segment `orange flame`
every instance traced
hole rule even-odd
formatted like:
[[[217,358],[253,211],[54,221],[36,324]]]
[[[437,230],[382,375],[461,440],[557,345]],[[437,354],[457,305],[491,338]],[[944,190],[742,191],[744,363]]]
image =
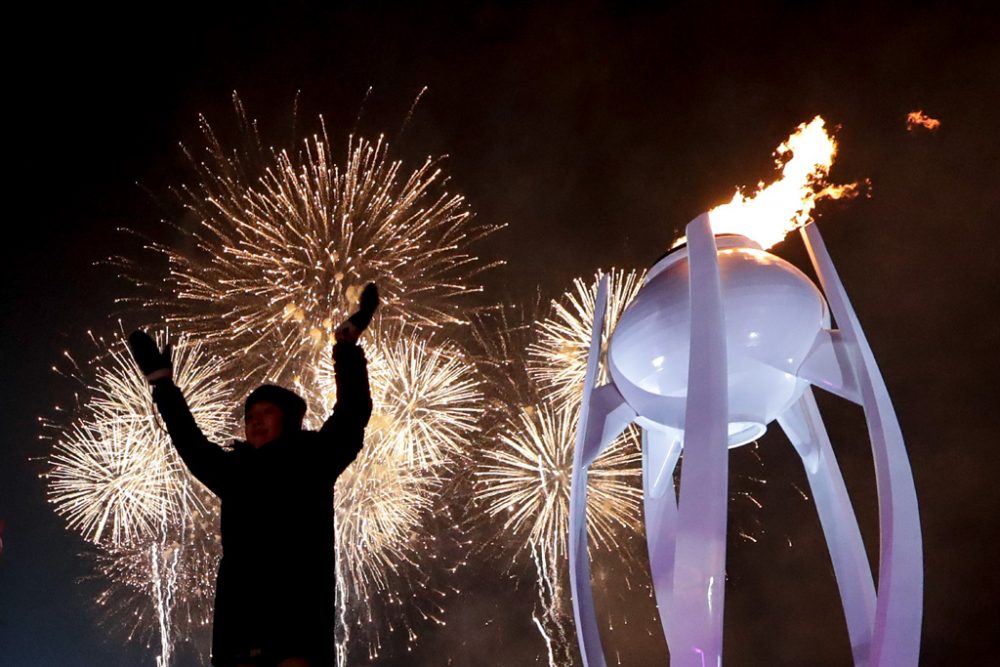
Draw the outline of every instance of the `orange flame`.
[[[907,131],[913,131],[916,127],[921,127],[929,131],[933,131],[940,127],[941,123],[938,119],[933,118],[924,114],[922,110],[919,110],[908,113],[907,118]]]
[[[750,238],[766,249],[783,240],[788,233],[810,222],[812,210],[820,199],[835,199],[856,196],[859,183],[839,185],[827,184],[826,179],[838,147],[832,136],[827,133],[824,120],[818,116],[808,123],[800,124],[794,133],[776,149],[776,166],[780,171],[780,178],[769,185],[759,182],[757,191],[749,197],[737,190],[731,201],[708,211],[714,234],[739,234]],[[684,243],[682,238],[676,245]]]

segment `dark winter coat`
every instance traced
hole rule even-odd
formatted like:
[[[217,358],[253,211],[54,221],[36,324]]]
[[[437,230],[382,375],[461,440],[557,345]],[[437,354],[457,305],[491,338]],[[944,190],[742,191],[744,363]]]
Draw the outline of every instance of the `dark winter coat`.
[[[177,451],[193,475],[221,499],[221,536],[223,555],[219,568],[213,631],[212,664],[220,666],[265,659],[276,660],[296,656],[310,658],[314,665],[333,664],[335,605],[333,485],[339,474],[355,459],[363,444],[364,430],[372,410],[365,357],[360,347],[339,343],[334,350],[338,402],[319,432],[298,430],[257,448],[238,441],[230,452],[208,441],[197,426],[179,388],[168,380],[155,385],[153,397]]]

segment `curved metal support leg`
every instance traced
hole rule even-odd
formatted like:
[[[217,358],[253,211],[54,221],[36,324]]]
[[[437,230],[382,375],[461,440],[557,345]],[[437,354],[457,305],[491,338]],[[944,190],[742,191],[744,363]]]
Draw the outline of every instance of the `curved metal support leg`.
[[[915,667],[918,661],[922,615],[923,581],[922,544],[918,505],[912,474],[901,432],[888,392],[869,345],[816,225],[811,223],[801,230],[832,312],[846,340],[854,345],[856,356],[853,367],[865,412],[872,446],[879,500],[880,534],[880,550],[877,598],[870,664],[877,667]]]
[[[855,667],[866,667],[869,663],[871,643],[875,616],[876,596],[871,570],[856,517],[827,433],[811,390],[807,389],[801,398],[777,420],[802,459],[831,557],[846,619]]]
[[[606,667],[594,606],[589,567],[586,526],[587,468],[585,453],[588,436],[597,430],[590,427],[591,413],[591,401],[597,376],[604,316],[607,301],[608,279],[605,275],[599,286],[596,302],[591,344],[581,403],[572,475],[569,520],[569,542],[570,588],[578,641],[584,667]],[[596,449],[601,449],[598,441]]]
[[[678,510],[677,539],[673,583],[673,606],[676,611],[670,623],[672,644],[670,648],[672,664],[684,667],[721,666],[722,648],[728,490],[728,404],[726,336],[717,250],[707,213],[688,224],[691,336],[687,401],[685,417],[684,453]]]
[[[636,416],[613,385],[605,385],[592,392],[586,423],[581,422],[575,455],[570,502],[569,527],[570,582],[578,635],[585,666],[606,666],[597,623],[589,567],[588,540],[586,514],[588,469],[594,459],[618,437]]]
[[[666,432],[644,429],[642,453],[645,525],[652,581],[664,635],[669,645],[671,641],[670,622],[674,613],[672,597],[677,521],[677,502],[673,475],[681,450],[682,441],[681,432]]]

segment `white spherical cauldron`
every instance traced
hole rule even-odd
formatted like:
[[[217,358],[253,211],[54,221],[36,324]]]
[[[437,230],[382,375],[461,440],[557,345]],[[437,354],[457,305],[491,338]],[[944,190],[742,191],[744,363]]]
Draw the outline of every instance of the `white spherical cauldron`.
[[[822,330],[830,326],[829,310],[820,291],[807,276],[791,264],[762,250],[756,243],[741,235],[716,236],[726,330],[730,448],[755,440],[765,432],[767,426],[801,395],[808,383],[795,375]],[[671,252],[656,263],[649,272],[639,293],[621,316],[608,347],[608,363],[613,380],[627,402],[637,409],[644,426],[684,430],[690,336],[690,302],[687,247]]]

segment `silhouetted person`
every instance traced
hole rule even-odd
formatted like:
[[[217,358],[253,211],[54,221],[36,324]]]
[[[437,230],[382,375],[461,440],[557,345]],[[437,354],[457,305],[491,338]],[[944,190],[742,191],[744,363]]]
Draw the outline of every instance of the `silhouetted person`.
[[[162,352],[148,335],[138,330],[128,337],[134,359],[153,386],[153,397],[179,455],[194,476],[221,500],[221,537],[223,553],[218,572],[213,629],[212,664],[218,667],[326,667],[334,663],[335,596],[333,486],[336,479],[359,453],[372,408],[365,355],[355,342],[369,323],[379,301],[375,285],[370,283],[363,291],[359,310],[335,332],[334,356],[337,399],[333,412],[317,433],[301,429],[307,405],[297,394],[272,384],[254,389],[245,402],[246,442],[236,441],[230,451],[209,442],[199,429],[180,390],[173,382],[169,347]]]

